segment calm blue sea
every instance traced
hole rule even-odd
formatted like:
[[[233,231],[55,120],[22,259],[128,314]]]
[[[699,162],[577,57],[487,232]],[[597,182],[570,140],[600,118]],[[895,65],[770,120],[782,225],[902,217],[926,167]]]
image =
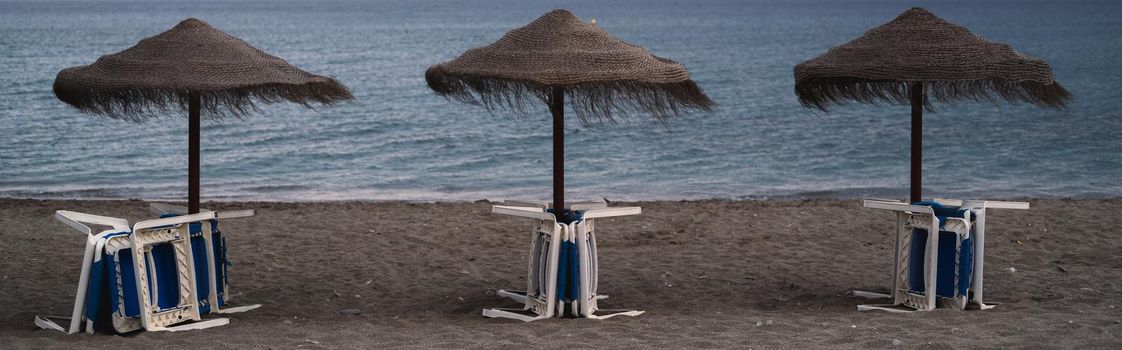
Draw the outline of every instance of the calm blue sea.
[[[186,178],[186,122],[180,115],[138,124],[82,115],[55,99],[50,88],[57,71],[131,46],[140,39],[164,31],[186,17],[196,17],[311,72],[334,76],[353,90],[357,102],[314,111],[283,104],[270,106],[253,118],[203,124],[202,195],[206,199],[319,200],[461,200],[548,197],[550,188],[550,125],[544,105],[531,117],[521,118],[447,100],[430,92],[422,77],[426,67],[492,41],[553,8],[566,7],[585,20],[592,19],[618,37],[684,63],[700,85],[721,107],[714,113],[690,114],[664,125],[644,118],[588,129],[571,119],[566,127],[569,198],[652,199],[904,196],[908,182],[909,107],[848,105],[825,115],[801,108],[793,92],[792,67],[897,16],[917,1],[683,1],[679,0],[589,1],[40,1],[0,2],[0,197],[184,198]],[[925,120],[925,189],[929,195],[975,197],[1122,196],[1122,1],[971,1],[918,1],[924,7],[983,36],[1050,62],[1057,77],[1078,99],[1067,112],[1023,106],[972,104],[941,108]]]

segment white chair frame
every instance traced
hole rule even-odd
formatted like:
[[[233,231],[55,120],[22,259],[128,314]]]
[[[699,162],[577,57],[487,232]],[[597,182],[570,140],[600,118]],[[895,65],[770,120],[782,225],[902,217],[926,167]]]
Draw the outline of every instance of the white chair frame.
[[[210,307],[210,312],[223,314],[238,313],[252,310],[261,307],[257,304],[235,307],[221,308],[218,298],[216,267],[216,254],[213,249],[213,231],[209,222],[201,225],[201,236],[205,243],[207,256],[206,257],[210,273],[208,283],[211,289],[207,301]],[[188,211],[188,207],[161,203],[152,203],[149,210],[157,215],[168,214],[185,215]],[[215,212],[215,219],[241,218],[254,216],[256,212],[252,209],[216,212],[204,208],[199,212]],[[228,291],[229,286],[224,284],[224,302],[229,303],[233,295]]]
[[[179,284],[189,288],[180,292],[181,300],[187,294],[193,299],[197,293],[196,289],[193,259],[190,248],[183,250],[179,239],[188,237],[190,223],[200,223],[207,248],[208,265],[214,272],[215,262],[210,225],[210,220],[253,216],[254,210],[215,212],[207,210],[200,213],[138,222],[131,229],[128,220],[63,210],[58,210],[55,219],[86,235],[86,244],[73,309],[70,317],[37,315],[34,322],[38,327],[73,334],[81,331],[83,321],[87,333],[94,333],[93,323],[85,319],[86,301],[92,264],[103,256],[101,251],[111,246],[112,252],[127,248],[133,248],[135,271],[142,312],[140,319],[114,316],[112,325],[120,332],[126,332],[142,328],[152,331],[176,331],[207,328],[228,324],[228,319],[222,318],[173,327],[169,325],[190,320],[199,321],[197,300],[194,304],[181,302],[179,307],[163,310],[157,309],[158,300],[149,298],[146,269],[150,263],[145,251],[150,245],[171,242],[176,248],[178,268],[190,271],[189,277],[181,274]],[[219,309],[217,300],[216,275],[210,272],[210,301],[214,313],[231,313],[248,311],[261,306],[257,305]],[[183,214],[187,211],[185,207],[162,204],[152,204],[153,212]],[[112,228],[94,234],[89,225],[108,226]],[[69,320],[65,328],[54,320]],[[127,233],[127,236],[110,236],[118,233]],[[230,294],[224,293],[228,302]],[[189,278],[189,283],[182,279]]]
[[[877,298],[892,298],[892,304],[859,305],[858,310],[880,310],[898,312],[910,312],[896,307],[902,305],[918,311],[931,311],[937,307],[936,285],[939,231],[948,231],[957,234],[959,244],[973,233],[974,245],[974,259],[972,269],[971,286],[966,295],[958,295],[958,288],[955,288],[956,295],[952,298],[952,305],[957,309],[962,310],[966,309],[968,294],[972,294],[972,300],[983,310],[993,308],[983,302],[984,288],[985,229],[986,209],[1029,209],[1029,202],[1019,202],[971,200],[958,200],[937,198],[933,201],[945,206],[956,207],[969,210],[966,218],[947,218],[941,226],[931,207],[911,204],[889,199],[863,199],[863,206],[867,208],[894,211],[897,217],[893,273],[893,284],[889,294],[855,291],[854,296]],[[926,229],[929,233],[924,260],[924,270],[925,290],[923,294],[910,292],[908,278],[911,235],[913,229]]]
[[[597,301],[608,297],[597,294],[598,268],[595,241],[595,218],[601,218],[641,214],[640,207],[609,208],[605,202],[582,202],[569,204],[570,209],[584,211],[583,219],[579,222],[571,224],[558,223],[553,213],[546,212],[550,205],[545,202],[506,201],[503,205],[493,205],[492,213],[535,219],[537,222],[531,235],[531,251],[528,267],[527,291],[499,290],[497,294],[525,304],[521,309],[490,308],[483,311],[484,316],[516,319],[527,322],[554,317],[561,317],[565,313],[558,311],[567,306],[573,315],[586,318],[603,319],[619,315],[637,316],[643,312],[632,310],[610,310],[609,314],[597,315]],[[557,299],[557,278],[560,247],[563,241],[575,243],[578,250],[580,287],[578,291],[579,299],[568,305]]]

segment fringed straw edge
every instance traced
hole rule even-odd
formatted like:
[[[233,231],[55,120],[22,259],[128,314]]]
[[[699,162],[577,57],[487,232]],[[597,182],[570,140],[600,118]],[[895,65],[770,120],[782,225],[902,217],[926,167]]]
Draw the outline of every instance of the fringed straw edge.
[[[216,90],[144,88],[96,89],[71,86],[56,79],[53,89],[57,98],[83,112],[121,120],[140,121],[181,113],[185,118],[191,92],[201,96],[201,118],[215,120],[229,117],[241,118],[260,110],[256,103],[270,103],[286,101],[296,103],[308,108],[314,108],[313,104],[330,105],[354,98],[348,89],[334,80],[301,84],[263,84],[236,88]]]
[[[923,81],[925,92],[924,107],[929,110],[933,109],[932,103],[947,104],[964,100],[995,103],[1000,99],[1011,103],[1026,102],[1037,106],[1064,110],[1073,97],[1068,91],[1057,82],[1043,83],[1035,81],[1009,81],[1001,79],[984,79],[982,80],[950,81]],[[830,105],[841,105],[852,101],[869,104],[881,102],[910,105],[909,86],[915,82],[895,80],[876,80],[848,77],[807,78],[796,82],[795,91],[803,107],[827,111]]]
[[[526,116],[528,102],[547,104],[553,87],[563,87],[569,105],[581,123],[586,126],[598,123],[615,123],[617,114],[647,114],[661,121],[678,116],[686,109],[712,111],[717,105],[691,80],[672,83],[653,83],[633,81],[612,81],[557,85],[544,84],[533,81],[474,75],[451,74],[437,65],[426,70],[425,78],[430,88],[440,95],[466,103],[484,106],[490,111],[501,108],[509,110],[520,116]]]

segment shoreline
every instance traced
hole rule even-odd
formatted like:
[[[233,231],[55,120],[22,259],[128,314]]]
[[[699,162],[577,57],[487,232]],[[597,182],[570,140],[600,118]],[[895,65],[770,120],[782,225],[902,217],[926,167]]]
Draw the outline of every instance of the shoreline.
[[[513,198],[501,199],[484,198],[472,200],[414,200],[392,199],[320,199],[308,200],[223,198],[208,200],[204,198],[200,205],[213,204],[252,203],[297,204],[366,203],[372,204],[393,203],[435,204],[442,203],[454,204],[465,203],[481,203],[500,204],[505,200],[525,200],[534,201],[534,199],[517,199]],[[791,196],[729,198],[721,197],[674,199],[608,199],[608,203],[648,203],[669,202],[682,203],[705,202],[767,202],[844,201],[870,199],[888,199],[905,200],[906,195],[901,196],[865,196],[815,197]],[[186,205],[186,201],[182,199],[94,197],[36,197],[0,196],[0,201],[67,201],[144,202],[178,204]],[[1058,200],[1107,200],[1122,200],[1122,195],[1104,195],[1102,196],[1004,196],[982,197],[938,196],[932,198],[966,199],[1009,201]],[[576,201],[591,201],[592,199],[578,199]],[[546,199],[537,199],[541,201],[549,201]]]

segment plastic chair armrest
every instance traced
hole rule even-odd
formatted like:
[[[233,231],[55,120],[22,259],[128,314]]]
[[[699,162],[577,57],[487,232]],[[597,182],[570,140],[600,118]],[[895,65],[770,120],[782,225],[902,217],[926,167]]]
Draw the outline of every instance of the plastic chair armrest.
[[[866,208],[876,209],[923,214],[934,215],[934,211],[931,207],[919,205],[913,205],[894,201],[864,200],[862,205]]]
[[[89,214],[71,211],[62,210],[58,210],[55,215],[56,219],[74,229],[87,234],[91,234],[92,230],[84,224],[90,224],[108,226],[112,227],[117,230],[128,230],[129,226],[128,221],[124,219]]]
[[[503,215],[507,215],[551,221],[556,221],[555,215],[546,212],[541,208],[496,205],[492,207],[492,213]]]
[[[583,216],[584,219],[588,219],[612,217],[622,216],[637,215],[641,214],[641,207],[612,207],[610,208],[602,208],[590,209],[585,212]]]
[[[216,213],[208,211],[200,213],[157,219],[142,221],[135,224],[133,228],[134,231],[155,227],[177,225],[187,223],[204,221],[214,219],[216,218]]]

